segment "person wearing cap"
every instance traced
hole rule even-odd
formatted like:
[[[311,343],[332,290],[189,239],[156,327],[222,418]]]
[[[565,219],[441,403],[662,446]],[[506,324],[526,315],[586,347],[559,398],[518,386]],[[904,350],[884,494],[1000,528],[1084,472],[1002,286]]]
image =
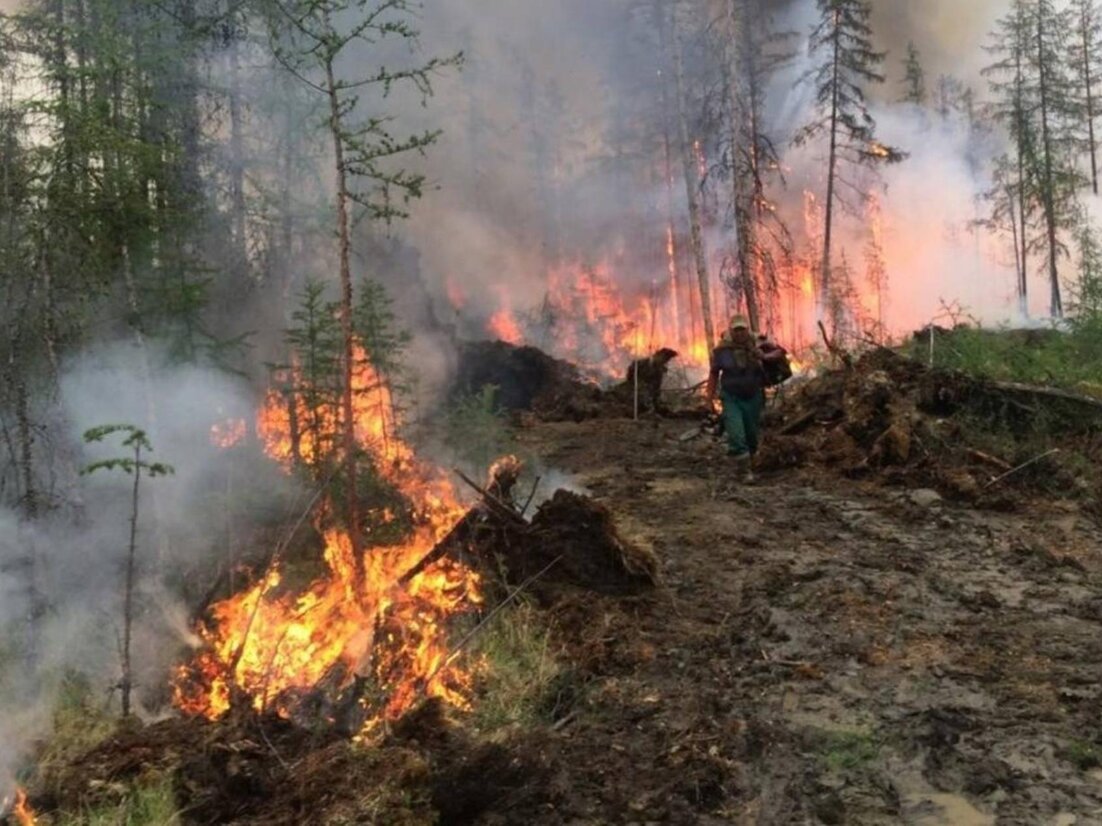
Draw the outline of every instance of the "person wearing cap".
[[[761,348],[745,316],[737,314],[730,322],[729,328],[711,355],[711,368],[707,388],[707,399],[711,404],[718,389],[722,407],[722,414],[727,440],[727,452],[734,460],[745,479],[752,480],[752,459],[760,444],[760,422],[765,402],[766,373],[763,366],[764,360],[774,357],[773,350]]]

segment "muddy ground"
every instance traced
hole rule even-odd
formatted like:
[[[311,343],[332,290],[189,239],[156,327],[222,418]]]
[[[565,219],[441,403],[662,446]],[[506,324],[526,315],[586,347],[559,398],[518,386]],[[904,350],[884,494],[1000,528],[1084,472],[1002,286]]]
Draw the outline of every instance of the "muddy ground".
[[[531,824],[667,823],[840,824],[1102,824],[1102,731],[1102,534],[1096,521],[1073,502],[1036,503],[1009,513],[978,510],[944,501],[931,491],[876,487],[805,468],[761,476],[753,487],[738,485],[718,446],[709,439],[680,443],[685,422],[602,421],[532,425],[520,433],[526,449],[567,472],[613,511],[622,534],[656,550],[665,582],[654,594],[630,599],[592,596],[553,609],[573,672],[547,731],[535,738],[546,772],[478,816],[477,822]]]

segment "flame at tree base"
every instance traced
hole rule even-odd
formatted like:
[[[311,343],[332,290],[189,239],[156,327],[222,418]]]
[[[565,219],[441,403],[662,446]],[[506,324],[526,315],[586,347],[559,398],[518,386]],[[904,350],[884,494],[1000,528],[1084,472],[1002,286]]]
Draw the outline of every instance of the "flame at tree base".
[[[465,513],[450,482],[441,473],[418,462],[411,448],[398,437],[393,405],[386,384],[359,351],[354,382],[356,436],[365,453],[372,456],[381,475],[409,502],[414,530],[406,541],[365,551],[361,582],[348,533],[331,518],[333,507],[327,502],[318,509],[314,520],[323,537],[326,574],[302,589],[289,589],[286,570],[277,564],[248,589],[210,608],[208,623],[196,630],[204,646],[194,660],[178,669],[174,685],[175,703],[183,712],[215,719],[236,706],[291,717],[311,711],[333,721],[335,703],[352,693],[365,734],[383,720],[395,719],[423,698],[437,697],[459,708],[467,707],[471,676],[449,659],[448,626],[450,619],[481,602],[478,574],[448,557],[403,581]],[[321,429],[312,434],[293,434],[293,421],[319,421],[317,411],[307,410],[305,394],[272,392],[258,417],[257,428],[268,454],[288,471],[314,452],[309,440],[320,435],[335,444],[340,420],[332,411],[321,416]]]

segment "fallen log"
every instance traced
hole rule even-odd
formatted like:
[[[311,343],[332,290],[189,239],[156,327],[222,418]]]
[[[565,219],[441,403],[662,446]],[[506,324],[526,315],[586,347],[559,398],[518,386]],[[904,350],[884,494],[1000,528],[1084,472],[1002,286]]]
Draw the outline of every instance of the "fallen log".
[[[1071,402],[1080,405],[1102,412],[1102,400],[1094,397],[1077,393],[1059,388],[1012,382],[991,382],[991,387],[1009,393],[1017,393],[1032,396],[1038,398],[1045,398]]]

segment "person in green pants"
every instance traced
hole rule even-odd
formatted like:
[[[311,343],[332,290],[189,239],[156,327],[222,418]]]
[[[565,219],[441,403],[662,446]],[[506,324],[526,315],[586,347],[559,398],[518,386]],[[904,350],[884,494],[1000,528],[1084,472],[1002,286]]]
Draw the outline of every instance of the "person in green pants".
[[[775,355],[779,349],[774,347],[764,348],[759,345],[744,316],[738,314],[731,321],[729,329],[713,352],[707,391],[709,402],[713,400],[718,389],[721,402],[729,455],[733,458],[745,479],[752,480],[752,460],[760,445],[760,424],[765,401],[766,376],[763,363],[771,358],[784,357]]]

